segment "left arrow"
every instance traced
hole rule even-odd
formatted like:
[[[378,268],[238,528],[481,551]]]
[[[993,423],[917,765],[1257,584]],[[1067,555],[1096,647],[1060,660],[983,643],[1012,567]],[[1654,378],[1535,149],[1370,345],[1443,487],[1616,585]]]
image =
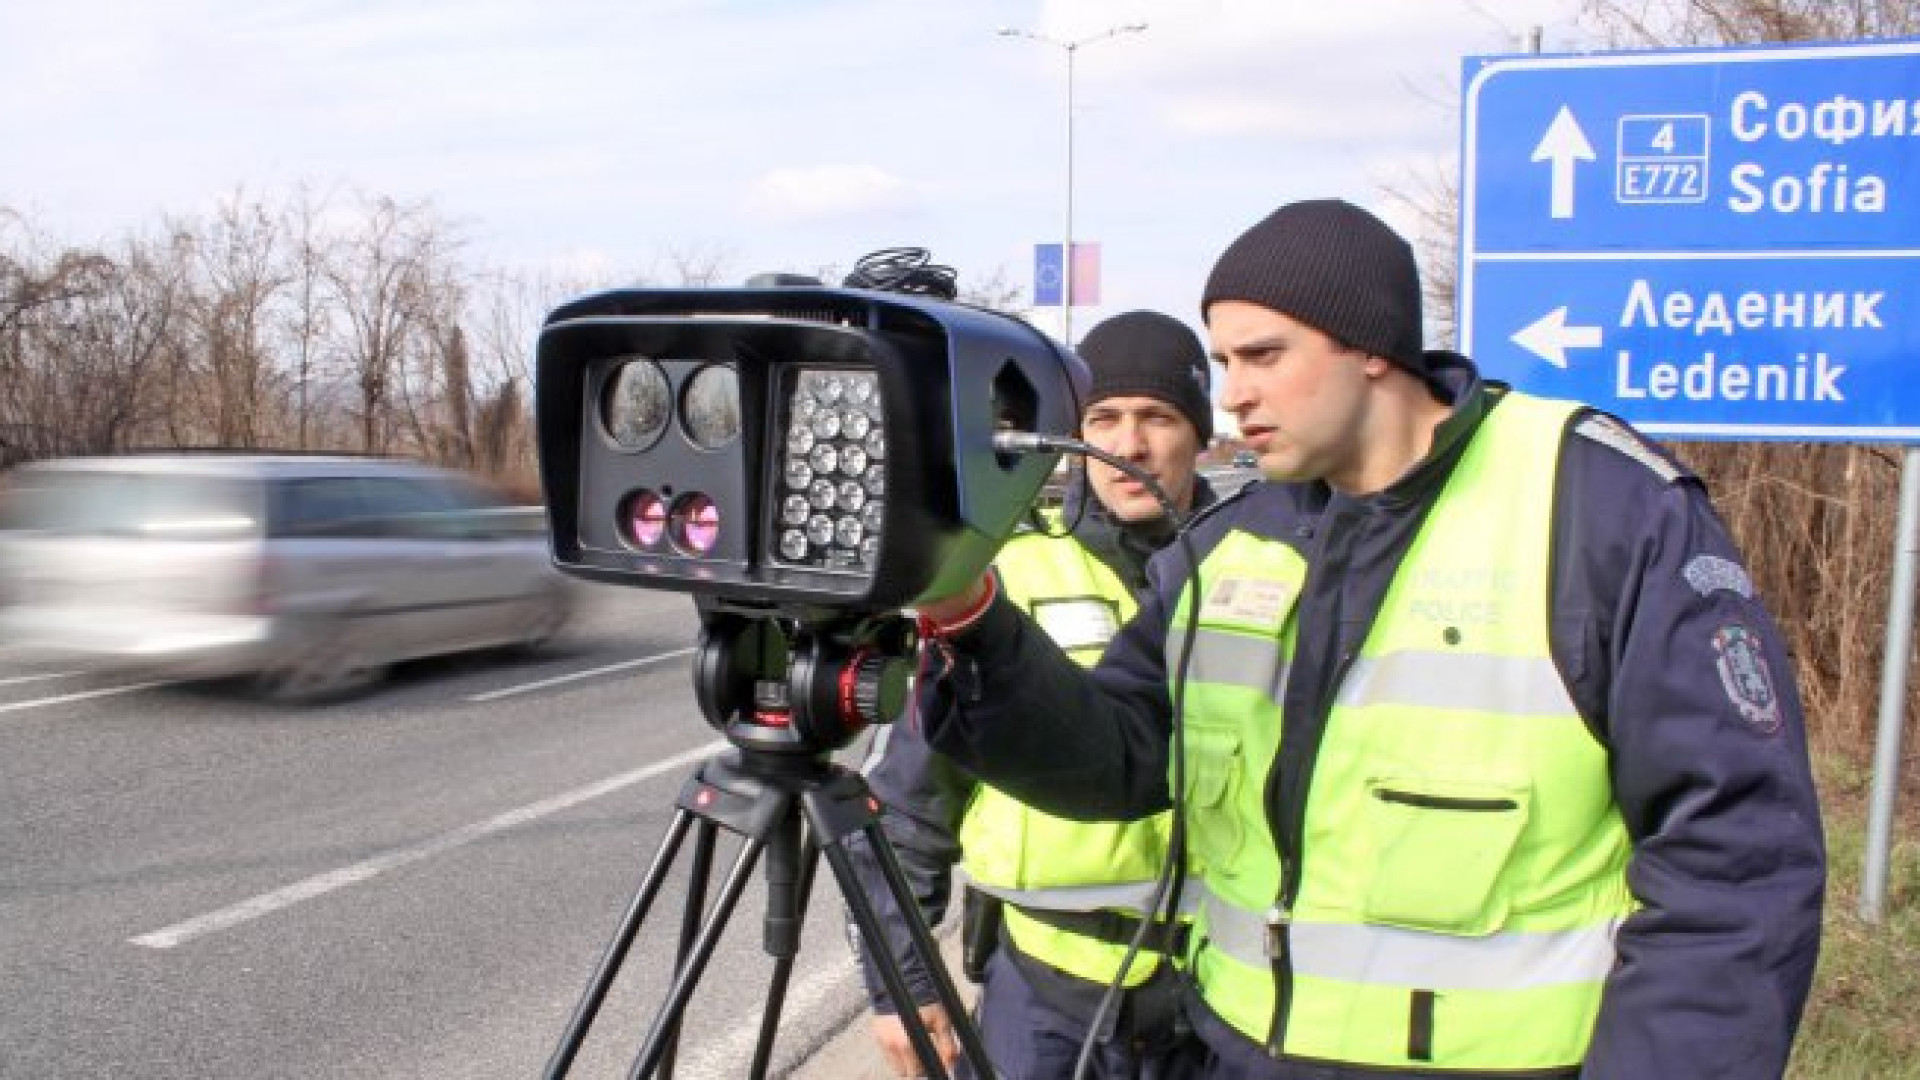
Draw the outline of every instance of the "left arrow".
[[[1569,108],[1563,104],[1534,150],[1530,159],[1534,162],[1549,161],[1551,165],[1551,216],[1556,219],[1570,219],[1574,212],[1574,162],[1595,160],[1594,150]]]
[[[1562,305],[1513,335],[1510,340],[1564,371],[1567,366],[1566,349],[1596,347],[1602,344],[1602,332],[1599,326],[1567,326],[1568,308]]]

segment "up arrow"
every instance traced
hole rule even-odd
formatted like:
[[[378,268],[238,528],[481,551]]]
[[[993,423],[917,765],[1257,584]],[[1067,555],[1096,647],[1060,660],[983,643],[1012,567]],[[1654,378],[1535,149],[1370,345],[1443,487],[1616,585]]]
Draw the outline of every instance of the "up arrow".
[[[1568,107],[1563,105],[1535,148],[1530,159],[1534,162],[1551,161],[1551,216],[1556,219],[1572,218],[1574,211],[1574,165],[1576,160],[1595,161],[1594,150]]]
[[[1566,349],[1571,348],[1597,347],[1602,343],[1601,327],[1595,326],[1567,326],[1568,307],[1561,306],[1513,335],[1510,340],[1564,371],[1567,366]]]

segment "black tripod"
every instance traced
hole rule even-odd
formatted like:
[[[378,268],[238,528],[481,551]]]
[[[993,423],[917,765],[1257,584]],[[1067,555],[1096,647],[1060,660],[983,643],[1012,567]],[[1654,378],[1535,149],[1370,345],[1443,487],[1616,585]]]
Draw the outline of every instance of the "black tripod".
[[[927,965],[965,1056],[985,1076],[986,1054],[878,820],[878,806],[859,774],[832,763],[830,755],[870,723],[894,718],[904,703],[913,640],[911,624],[896,616],[846,622],[703,610],[703,632],[694,676],[703,711],[735,747],[702,764],[680,793],[675,815],[546,1070],[549,1080],[566,1076],[690,829],[697,827],[673,980],[628,1076],[671,1076],[684,1011],[763,853],[768,894],[763,947],[775,960],[751,1071],[754,1080],[766,1076],[819,858],[823,852],[928,1077],[949,1077],[916,1010],[903,974],[844,844],[860,833],[876,855],[894,905],[906,916],[913,947]],[[716,841],[720,829],[739,834],[745,841],[703,921]]]

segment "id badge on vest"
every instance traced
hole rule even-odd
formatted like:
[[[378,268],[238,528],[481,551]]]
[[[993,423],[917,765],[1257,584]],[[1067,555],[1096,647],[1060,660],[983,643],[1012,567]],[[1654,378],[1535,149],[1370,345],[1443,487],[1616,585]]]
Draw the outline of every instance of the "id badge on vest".
[[[1099,597],[1078,597],[1074,598],[1055,598],[1035,601],[1030,609],[1033,618],[1049,637],[1064,650],[1088,648],[1103,650],[1116,634],[1120,625],[1118,606],[1113,601]]]

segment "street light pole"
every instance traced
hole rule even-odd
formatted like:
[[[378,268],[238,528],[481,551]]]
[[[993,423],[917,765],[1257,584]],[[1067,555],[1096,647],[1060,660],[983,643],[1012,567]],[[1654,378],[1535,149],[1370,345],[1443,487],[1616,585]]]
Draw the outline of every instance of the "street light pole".
[[[1065,162],[1065,210],[1064,233],[1061,254],[1061,285],[1062,335],[1068,345],[1072,345],[1073,257],[1074,130],[1074,78],[1076,53],[1081,47],[1126,33],[1137,33],[1147,30],[1147,23],[1139,22],[1113,26],[1096,34],[1070,41],[1063,41],[1041,34],[1004,26],[997,31],[1001,36],[1024,38],[1059,48],[1064,52],[1066,61]]]

